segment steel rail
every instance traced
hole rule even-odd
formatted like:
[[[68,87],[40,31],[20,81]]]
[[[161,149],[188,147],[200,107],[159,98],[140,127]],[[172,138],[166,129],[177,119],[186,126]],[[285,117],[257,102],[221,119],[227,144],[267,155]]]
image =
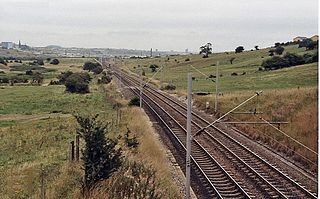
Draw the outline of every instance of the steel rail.
[[[204,151],[207,156],[211,158],[216,165],[218,165],[219,169],[221,169],[226,176],[232,181],[244,196],[244,198],[250,198],[250,197],[241,187],[228,173],[209,153],[205,148],[203,148],[199,142],[195,140],[192,140],[194,144],[195,144],[203,151]],[[153,103],[158,107],[160,108],[162,112],[163,112],[169,116],[171,120],[173,120],[186,134],[186,129],[177,121],[165,110],[157,103],[151,98],[147,95],[144,92],[144,96],[148,98]],[[208,178],[203,170],[196,160],[195,160],[193,156],[192,157],[195,162],[199,167],[201,171],[206,177],[210,182],[212,184],[210,179]],[[132,90],[136,93],[131,87],[128,87]],[[145,102],[145,98],[143,98],[144,103]],[[127,79],[124,81],[128,81],[128,79]],[[150,108],[149,102],[148,105]],[[180,139],[176,137],[177,136],[174,136],[178,139]],[[182,144],[180,141],[179,142]],[[166,126],[167,128],[167,125]],[[184,148],[185,150],[185,147]]]

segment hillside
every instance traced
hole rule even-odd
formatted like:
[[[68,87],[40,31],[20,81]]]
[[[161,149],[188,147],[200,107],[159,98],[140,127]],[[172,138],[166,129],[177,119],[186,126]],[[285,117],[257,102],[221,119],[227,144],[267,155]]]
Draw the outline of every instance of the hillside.
[[[209,58],[202,58],[202,55],[194,54],[195,55],[171,56],[158,58],[138,59],[124,59],[121,64],[132,71],[138,73],[138,65],[142,65],[147,77],[152,77],[154,74],[149,67],[153,63],[160,67],[164,66],[164,69],[154,78],[164,83],[170,83],[175,85],[179,89],[185,90],[187,83],[187,73],[192,72],[195,79],[193,83],[193,91],[213,92],[213,86],[212,81],[207,78],[196,70],[197,69],[208,76],[215,75],[217,61],[219,64],[219,91],[224,93],[242,90],[250,91],[284,88],[292,88],[313,86],[317,85],[318,64],[316,63],[302,65],[274,71],[260,71],[258,70],[262,62],[270,58],[269,53],[270,48],[251,51],[245,51],[242,53],[227,52],[210,54]],[[317,50],[306,51],[304,47],[299,49],[297,45],[285,47],[284,54],[288,52],[295,53],[302,55],[306,53],[313,54]],[[231,65],[230,58],[235,58]],[[232,76],[231,73],[237,73],[237,76]],[[185,61],[189,59],[191,61]]]

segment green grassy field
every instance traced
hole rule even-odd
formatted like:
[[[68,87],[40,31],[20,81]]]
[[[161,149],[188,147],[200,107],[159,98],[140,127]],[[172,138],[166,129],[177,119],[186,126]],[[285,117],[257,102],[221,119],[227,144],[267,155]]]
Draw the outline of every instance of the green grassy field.
[[[202,58],[202,55],[169,56],[169,57],[141,59],[126,59],[119,63],[123,68],[128,68],[132,71],[138,73],[139,69],[138,65],[142,66],[145,72],[147,77],[152,77],[154,74],[149,67],[153,63],[160,67],[164,66],[164,70],[159,72],[154,78],[164,83],[171,83],[178,87],[176,89],[186,90],[187,82],[187,73],[192,72],[195,79],[193,82],[193,91],[197,92],[201,91],[212,92],[215,84],[197,71],[197,69],[208,76],[215,75],[217,62],[219,62],[219,74],[222,75],[219,79],[219,88],[220,92],[230,92],[243,90],[247,91],[251,91],[270,89],[293,88],[312,86],[316,86],[318,79],[318,63],[309,64],[272,71],[258,71],[262,61],[270,58],[268,51],[270,49],[263,49],[256,51],[246,51],[242,53],[237,53],[232,52],[224,53],[218,53],[210,55],[209,58]],[[284,53],[289,52],[300,54],[308,53],[312,54],[316,51],[305,51],[305,48],[299,48],[296,46],[289,46],[285,48]],[[230,62],[230,58],[235,58],[232,65]],[[232,76],[231,73],[237,73],[237,76]],[[189,58],[191,61],[184,61]]]
[[[109,137],[116,139],[124,135],[128,127],[133,131],[137,130],[130,123],[130,118],[142,118],[141,110],[134,110],[126,106],[128,102],[120,98],[116,86],[96,85],[97,77],[92,75],[94,79],[90,84],[90,93],[84,94],[76,94],[66,93],[64,85],[46,85],[35,86],[28,84],[23,84],[15,86],[0,85],[0,191],[2,199],[21,198],[40,198],[41,175],[43,176],[47,198],[81,198],[80,190],[83,173],[80,163],[70,161],[70,141],[74,141],[78,125],[73,115],[79,115],[87,117],[98,115],[99,120],[106,124],[111,124]],[[134,133],[139,136],[141,147],[150,146],[148,150],[133,154],[124,150],[124,155],[128,158],[152,166],[156,168],[161,191],[166,198],[180,198],[172,182],[165,155],[158,147],[159,143],[150,132],[151,127],[145,117],[134,124],[145,128]],[[47,82],[62,72],[69,70],[81,73],[84,62],[90,60],[85,58],[78,59],[60,58],[60,65],[50,65],[46,63],[44,67],[48,70],[56,70],[50,74],[44,73]],[[17,67],[13,67],[13,63],[1,68],[7,72],[3,75],[13,76],[21,73],[23,77],[24,70],[31,67],[21,65]],[[120,103],[124,107],[121,124],[115,127],[115,119],[116,111],[113,107],[115,103]],[[98,192],[102,198],[108,197],[106,192]],[[125,147],[121,139],[118,147]],[[160,167],[154,162],[163,162]],[[150,153],[158,153],[154,158]],[[19,70],[10,71],[11,67]],[[164,191],[170,186],[171,191]]]

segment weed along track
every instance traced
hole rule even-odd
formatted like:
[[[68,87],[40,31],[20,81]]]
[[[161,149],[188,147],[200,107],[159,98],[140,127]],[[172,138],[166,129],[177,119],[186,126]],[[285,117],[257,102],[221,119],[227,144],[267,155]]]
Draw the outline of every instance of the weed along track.
[[[207,198],[317,198],[316,193],[316,186],[309,187],[301,185],[307,177],[302,177],[291,176],[283,171],[289,168],[281,169],[278,164],[272,164],[263,157],[244,145],[241,140],[237,140],[226,131],[216,126],[212,126],[202,131],[199,135],[194,135],[192,142],[192,170],[193,180],[192,185],[200,197]],[[184,164],[183,160],[186,152],[186,105],[150,86],[146,85],[143,90],[143,100],[144,106],[159,122],[168,134],[168,136],[180,155],[180,165],[183,169]],[[139,96],[139,91],[140,81],[133,77],[128,75],[120,70],[114,69],[114,75],[124,83],[135,95]],[[194,133],[211,123],[193,111],[192,131]]]

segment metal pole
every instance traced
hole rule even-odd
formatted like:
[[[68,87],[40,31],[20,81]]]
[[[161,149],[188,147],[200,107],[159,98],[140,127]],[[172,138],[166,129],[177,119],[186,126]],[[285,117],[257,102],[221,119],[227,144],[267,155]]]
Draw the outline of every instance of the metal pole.
[[[79,147],[80,144],[80,136],[78,135],[76,135],[76,161],[79,161],[80,152],[79,154],[80,150],[79,151],[80,147],[79,149],[80,145]]]
[[[186,160],[186,199],[190,199],[190,165],[191,147],[191,120],[192,114],[191,116],[192,102],[192,73],[188,73],[188,93],[187,100],[188,98],[187,105],[187,138],[186,143],[187,147]]]
[[[140,77],[140,108],[142,108],[142,96],[143,82],[142,77],[143,79],[142,74],[142,68],[141,66]]]
[[[216,67],[216,88],[215,103],[215,113],[217,113],[218,105],[218,81],[219,75],[218,68],[219,62],[217,62]]]

